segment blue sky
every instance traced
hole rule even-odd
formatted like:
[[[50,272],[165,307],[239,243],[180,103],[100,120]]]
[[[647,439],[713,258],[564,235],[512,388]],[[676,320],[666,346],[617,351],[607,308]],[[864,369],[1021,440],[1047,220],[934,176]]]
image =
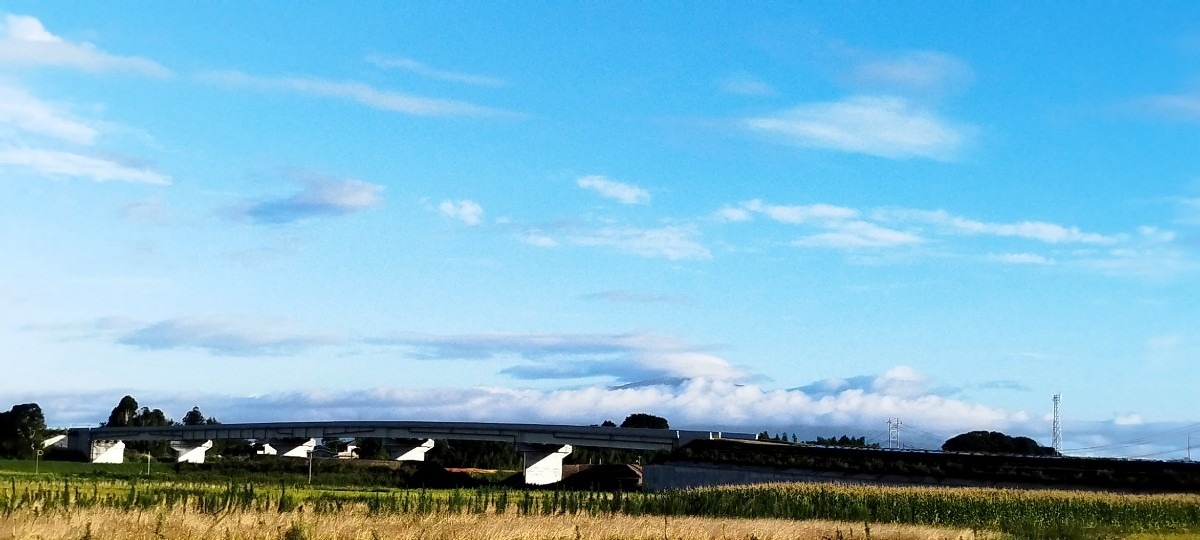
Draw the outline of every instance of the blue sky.
[[[875,434],[897,416],[930,441],[970,429],[999,429],[1049,442],[1050,396],[1064,393],[1065,446],[1086,453],[1179,457],[1200,416],[1192,396],[1200,377],[1200,67],[1200,10],[1190,3],[1113,4],[1082,10],[1073,5],[548,3],[330,6],[101,4],[0,2],[0,341],[5,352],[0,395],[14,402],[34,400],[60,425],[100,422],[124,392],[178,417],[194,405],[226,421],[315,418],[458,419],[595,423],[640,411],[662,414],[678,426],[782,430],[835,428]]]

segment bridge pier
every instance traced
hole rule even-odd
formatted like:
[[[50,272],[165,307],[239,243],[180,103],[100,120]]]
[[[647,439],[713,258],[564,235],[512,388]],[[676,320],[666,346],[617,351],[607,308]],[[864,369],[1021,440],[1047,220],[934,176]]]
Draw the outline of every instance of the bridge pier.
[[[518,444],[517,450],[522,453],[522,460],[524,464],[524,476],[526,485],[544,485],[558,482],[563,479],[563,459],[570,454],[574,448],[570,445]]]
[[[272,439],[267,441],[263,446],[263,450],[258,453],[262,455],[275,455],[283,457],[287,457],[308,458],[310,453],[316,448],[316,438],[309,439]]]
[[[435,441],[432,439],[390,439],[385,442],[384,447],[393,461],[425,461],[425,454],[435,446]]]
[[[93,463],[99,463],[118,464],[123,463],[125,446],[125,442],[118,440],[96,440],[91,442],[88,454],[89,460]]]
[[[204,442],[194,441],[171,441],[169,445],[176,452],[177,456],[176,461],[180,463],[195,463],[199,464],[204,463],[206,451],[213,447],[213,443],[210,439]]]

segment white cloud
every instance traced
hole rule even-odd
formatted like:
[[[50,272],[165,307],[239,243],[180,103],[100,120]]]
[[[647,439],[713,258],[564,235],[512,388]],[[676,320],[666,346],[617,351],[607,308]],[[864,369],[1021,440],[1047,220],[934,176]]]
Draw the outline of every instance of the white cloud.
[[[919,109],[902,98],[859,96],[836,102],[810,103],[769,116],[744,119],[742,124],[752,130],[772,136],[781,142],[807,147],[819,148],[864,154],[887,158],[909,158],[914,157],[948,160],[957,154],[966,141],[965,129],[946,122],[931,112]]]
[[[93,144],[98,134],[95,128],[71,117],[60,109],[45,102],[19,88],[0,84],[0,136],[4,135],[3,126],[10,126],[18,131],[30,134],[50,137],[72,143],[87,145]]]
[[[499,78],[444,70],[434,68],[410,58],[374,54],[367,57],[367,61],[381,68],[388,68],[403,69],[421,76],[435,79],[481,86],[497,87],[506,86],[507,82]]]
[[[1179,94],[1177,95],[1161,95],[1144,98],[1137,102],[1141,107],[1152,113],[1171,120],[1180,120],[1191,121],[1200,120],[1200,94]]]
[[[354,179],[345,179],[294,169],[290,174],[304,188],[292,196],[278,199],[263,199],[249,202],[233,209],[234,214],[261,223],[286,223],[314,217],[343,215],[376,207],[382,203],[383,186]]]
[[[751,213],[744,208],[728,207],[724,207],[716,212],[716,218],[721,221],[728,222],[745,222],[753,219]]]
[[[182,318],[166,320],[121,331],[117,338],[118,343],[149,350],[188,349],[203,349],[215,354],[237,356],[273,355],[289,353],[315,346],[328,344],[334,341],[331,336],[300,333],[290,330],[288,324],[278,321],[238,321],[196,318]]]
[[[858,217],[860,211],[850,208],[818,203],[810,205],[771,205],[765,204],[760,200],[756,199],[742,203],[742,208],[749,211],[761,213],[778,222],[790,224],[798,224],[819,221],[832,221],[852,219]]]
[[[109,181],[120,181],[164,185],[171,183],[171,178],[163,174],[146,168],[125,165],[108,160],[66,152],[40,149],[22,148],[0,148],[0,165],[5,165],[26,168],[42,174],[54,176],[84,177],[98,182]]]
[[[168,222],[171,218],[171,212],[169,207],[165,201],[160,198],[149,198],[135,201],[124,205],[121,209],[120,214],[126,219],[137,222],[155,224],[163,224]]]
[[[836,222],[829,226],[829,232],[814,234],[795,240],[792,245],[804,247],[825,247],[839,249],[879,248],[918,244],[923,242],[922,238],[912,233],[890,229],[865,221]]]
[[[1113,424],[1120,426],[1132,426],[1141,425],[1146,423],[1141,415],[1134,413],[1129,413],[1131,414],[1120,415],[1113,419]]]
[[[548,248],[558,247],[558,243],[555,239],[537,230],[528,230],[521,236],[521,240],[528,244],[539,247]]]
[[[711,252],[696,240],[698,233],[693,227],[670,226],[654,229],[641,229],[629,227],[621,228],[604,228],[594,231],[573,235],[567,239],[575,245],[612,247],[619,250],[647,257],[665,258],[671,260],[703,260],[711,258]]]
[[[348,81],[334,81],[316,78],[292,77],[259,77],[236,71],[213,71],[200,74],[200,79],[210,83],[234,87],[246,87],[264,90],[287,91],[315,96],[349,100],[371,108],[420,116],[471,116],[494,117],[520,117],[518,113],[455,100],[422,97],[397,92],[378,89],[364,83]]]
[[[603,197],[615,200],[625,205],[648,204],[651,197],[649,192],[642,188],[630,184],[612,180],[600,175],[590,175],[577,180],[578,187],[596,192]]]
[[[951,84],[968,81],[972,76],[972,71],[966,63],[952,55],[935,51],[912,51],[897,56],[867,61],[859,64],[853,69],[850,76],[858,84],[906,87],[921,90],[937,90]]]
[[[724,79],[720,84],[721,89],[728,93],[750,96],[767,96],[775,94],[776,90],[770,85],[754,77],[744,75]]]
[[[943,210],[930,211],[901,209],[889,209],[876,212],[877,217],[884,220],[909,221],[931,224],[956,233],[974,235],[986,235],[1023,238],[1052,244],[1069,243],[1100,244],[1112,244],[1126,239],[1122,236],[1113,236],[1081,231],[1078,227],[1067,227],[1059,224],[1037,221],[1025,221],[1014,223],[992,223],[975,220],[953,215]]]
[[[481,221],[484,211],[481,205],[471,200],[464,199],[458,201],[446,200],[441,202],[438,207],[440,214],[444,216],[459,220],[470,226],[478,225]]]
[[[1055,260],[1037,254],[1029,253],[993,253],[986,256],[990,260],[1007,264],[1032,265],[1051,265],[1055,264]]]
[[[1090,251],[1076,254],[1076,259],[1072,262],[1081,267],[1107,275],[1155,280],[1161,280],[1184,274],[1200,271],[1200,264],[1193,255],[1170,246],[1151,245],[1112,249],[1101,252]]]
[[[1176,236],[1176,232],[1161,229],[1151,226],[1140,226],[1137,230],[1140,236],[1147,241],[1154,243],[1169,243],[1175,240]]]
[[[0,30],[0,65],[21,66],[52,66],[72,68],[90,72],[128,71],[163,77],[171,72],[154,61],[138,57],[120,56],[105,53],[89,43],[72,43],[50,33],[36,17],[6,14]]]

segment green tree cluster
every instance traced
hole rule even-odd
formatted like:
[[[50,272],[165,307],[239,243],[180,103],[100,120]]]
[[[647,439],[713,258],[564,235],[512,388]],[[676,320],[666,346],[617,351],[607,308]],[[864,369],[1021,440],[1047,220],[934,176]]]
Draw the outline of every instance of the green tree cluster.
[[[1051,447],[1042,446],[1032,439],[1027,437],[1013,437],[1000,432],[979,430],[957,435],[947,440],[942,446],[942,450],[946,452],[969,452],[999,454],[1008,454],[1042,456],[1056,456],[1060,454]]]
[[[646,413],[635,413],[628,416],[619,427],[624,428],[638,428],[661,429],[669,429],[669,423],[665,418]]]
[[[34,403],[13,405],[8,412],[0,412],[0,456],[12,458],[33,458],[35,453],[40,447],[46,431],[44,415],[38,404]]]
[[[856,437],[843,436],[826,438],[819,436],[814,440],[810,441],[805,441],[806,444],[812,444],[824,446],[855,448],[880,448],[879,443],[867,443],[864,436]]]

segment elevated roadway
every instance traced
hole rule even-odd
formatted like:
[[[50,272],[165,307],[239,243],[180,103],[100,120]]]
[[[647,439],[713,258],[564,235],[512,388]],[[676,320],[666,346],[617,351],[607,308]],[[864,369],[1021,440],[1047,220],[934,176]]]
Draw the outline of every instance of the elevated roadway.
[[[392,421],[333,421],[329,422],[290,422],[223,424],[189,426],[70,428],[67,435],[66,447],[84,453],[92,462],[121,462],[125,441],[170,441],[182,461],[200,461],[213,440],[231,439],[252,440],[269,445],[281,455],[304,457],[311,453],[317,439],[358,438],[377,438],[385,440],[392,454],[403,460],[422,460],[435,440],[474,440],[512,443],[522,454],[528,483],[552,483],[562,478],[562,462],[573,446],[641,450],[672,450],[696,440],[722,439],[753,439],[755,435],[706,431],[510,423]]]

